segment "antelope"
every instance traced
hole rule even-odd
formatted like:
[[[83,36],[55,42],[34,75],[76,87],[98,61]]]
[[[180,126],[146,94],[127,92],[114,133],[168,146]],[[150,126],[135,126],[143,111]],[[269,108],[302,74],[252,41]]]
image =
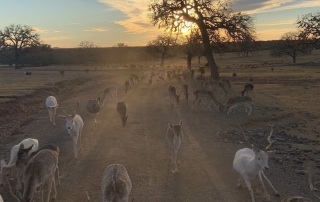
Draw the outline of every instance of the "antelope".
[[[174,155],[174,164],[175,168],[173,171],[173,173],[178,172],[178,169],[177,164],[181,165],[180,164],[180,160],[178,159],[178,155],[182,142],[183,137],[182,130],[182,120],[180,120],[179,124],[174,125],[170,123],[169,122],[166,134],[166,137],[169,148],[169,157],[168,161],[171,161],[172,159],[172,151]]]
[[[197,101],[206,100],[207,105],[208,105],[206,109],[204,110],[208,110],[208,108],[211,112],[212,110],[210,106],[210,102],[209,101],[213,102],[218,111],[221,111],[223,105],[218,101],[217,100],[214,95],[211,91],[205,90],[200,89],[193,92],[193,94],[195,97],[194,102],[193,100],[192,110],[194,110],[194,105]]]
[[[253,88],[254,88],[253,84],[246,84],[243,91],[241,91],[242,96],[244,96],[245,93],[249,94],[249,92],[251,92],[251,96],[253,99]]]
[[[233,167],[239,174],[238,187],[241,187],[241,179],[244,180],[249,190],[251,196],[252,202],[255,202],[253,192],[251,185],[251,180],[255,178],[258,175],[261,184],[264,190],[267,200],[270,201],[270,197],[267,191],[263,181],[262,176],[266,180],[273,190],[275,196],[281,196],[278,192],[273,186],[268,178],[265,176],[264,171],[265,169],[269,169],[268,162],[268,150],[275,141],[271,141],[271,137],[273,132],[273,126],[271,126],[271,130],[270,134],[267,139],[269,144],[265,149],[265,151],[259,150],[254,152],[252,149],[246,148],[241,149],[236,152],[235,157],[233,163]]]
[[[188,89],[188,85],[186,84],[182,84],[182,88],[183,94],[184,94],[187,101],[188,101],[188,95],[189,97]]]
[[[19,190],[22,188],[21,182],[21,178],[23,174],[24,170],[25,169],[16,166],[17,159],[17,155],[19,151],[20,148],[31,147],[30,151],[34,152],[38,150],[39,144],[37,139],[34,139],[28,138],[23,140],[23,141],[16,145],[11,149],[10,162],[9,160],[8,166],[4,160],[1,161],[1,165],[0,176],[1,176],[0,181],[0,187],[3,187],[6,183],[6,179],[11,176],[13,171],[16,170],[16,176],[17,180],[16,189]],[[27,155],[30,156],[30,155],[31,154]]]
[[[103,107],[104,105],[104,103],[105,101],[107,97],[109,101],[113,96],[115,96],[116,102],[117,104],[117,87],[113,86],[109,86],[111,87],[108,87],[105,89],[103,94],[101,104],[102,102],[101,106]]]
[[[49,114],[49,118],[50,122],[52,122],[55,126],[55,120],[56,110],[58,107],[59,106],[55,97],[54,96],[50,96],[48,97],[47,98],[45,104],[47,108]]]
[[[123,127],[124,130],[128,116],[127,113],[127,107],[125,103],[123,102],[118,102],[117,104],[118,120],[119,123],[119,116],[120,116],[122,121]]]
[[[125,82],[125,94],[127,94],[128,90],[130,84],[128,80],[126,81]]]
[[[76,112],[73,113],[75,114],[69,115],[66,113],[67,114],[58,116],[66,119],[66,126],[67,130],[73,141],[74,158],[77,159],[78,155],[78,150],[77,152],[78,144],[78,140],[80,140],[80,150],[82,150],[82,146],[81,137],[82,131],[84,124],[82,119],[80,115],[76,114]]]
[[[95,118],[98,113],[99,112],[101,107],[100,106],[100,97],[96,98],[98,99],[92,99],[88,101],[87,106],[87,110],[90,114],[94,121],[94,128],[97,123],[96,118]]]
[[[245,105],[244,106],[247,114],[247,111],[249,116],[250,115],[252,110],[252,105],[254,104],[251,97],[245,96],[243,97],[237,96],[234,97],[229,99],[227,103],[223,105],[222,104],[221,112],[224,109],[228,109],[227,115],[228,114],[235,108],[241,105]],[[249,109],[249,113],[247,110],[247,106]]]
[[[112,164],[107,167],[104,174],[101,186],[103,202],[128,202],[130,193],[132,188],[132,184],[129,176],[127,171],[124,166],[123,166],[119,164]]]
[[[178,95],[176,93],[176,88],[173,86],[169,86],[168,88],[168,92],[170,97],[170,105],[172,103],[173,104],[171,101],[173,98],[175,99],[177,103],[179,103],[179,99],[180,95],[182,92]]]

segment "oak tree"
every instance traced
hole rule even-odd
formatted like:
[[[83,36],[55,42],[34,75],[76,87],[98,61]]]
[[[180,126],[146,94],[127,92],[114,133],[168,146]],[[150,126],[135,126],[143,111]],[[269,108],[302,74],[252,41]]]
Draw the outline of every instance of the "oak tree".
[[[228,1],[221,0],[151,0],[148,10],[152,12],[151,19],[152,25],[158,25],[158,27],[175,32],[179,32],[183,28],[188,26],[188,22],[196,25],[199,29],[202,37],[205,53],[209,66],[211,69],[211,76],[215,79],[220,79],[217,65],[212,54],[212,50],[208,31],[213,32],[218,36],[226,37],[230,41],[241,41],[245,36],[254,32],[253,19],[251,16],[238,12],[233,12]]]

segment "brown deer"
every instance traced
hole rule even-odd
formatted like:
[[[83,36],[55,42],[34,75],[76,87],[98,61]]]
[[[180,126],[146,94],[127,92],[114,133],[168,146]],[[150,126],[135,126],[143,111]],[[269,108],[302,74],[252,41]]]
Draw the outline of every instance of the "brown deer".
[[[221,111],[223,105],[217,100],[212,92],[208,90],[204,90],[200,89],[193,92],[193,94],[195,97],[194,102],[193,100],[192,110],[194,110],[194,105],[197,101],[206,100],[207,105],[208,105],[206,109],[204,110],[207,110],[209,109],[211,112],[212,110],[210,106],[210,102],[213,102],[218,111]]]
[[[127,111],[127,107],[125,103],[123,102],[118,102],[117,104],[118,120],[119,123],[119,117],[120,115],[122,122],[123,126],[123,130],[125,128],[127,119],[128,118]]]
[[[171,100],[174,98],[178,104],[179,102],[179,98],[182,92],[178,95],[176,93],[176,88],[174,86],[170,86],[168,87],[168,91],[170,98],[170,105],[172,103],[173,104]]]

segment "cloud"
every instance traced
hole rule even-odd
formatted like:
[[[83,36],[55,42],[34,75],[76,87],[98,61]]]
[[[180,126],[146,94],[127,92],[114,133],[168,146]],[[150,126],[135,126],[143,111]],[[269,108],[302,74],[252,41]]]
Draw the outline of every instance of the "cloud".
[[[64,36],[58,36],[56,37],[52,37],[42,38],[43,41],[54,41],[67,40],[71,38],[72,37]]]
[[[42,34],[53,33],[58,33],[61,31],[55,30],[51,30],[41,29],[38,27],[34,27],[32,28],[36,31],[35,32]]]
[[[118,10],[124,14],[125,15],[125,19],[116,21],[113,23],[120,25],[124,27],[127,33],[134,34],[150,33],[159,34],[160,32],[158,28],[153,26],[150,22],[150,14],[148,11],[148,4],[151,3],[147,0],[124,0],[120,1],[110,0],[97,0],[101,3],[106,4],[109,8],[107,9],[113,9]]]
[[[278,21],[270,23],[264,23],[256,24],[256,26],[271,26],[286,25],[294,25],[296,22],[296,20],[288,20],[286,21]]]
[[[288,32],[293,32],[297,30],[289,28],[285,28],[283,29],[269,29],[265,30],[257,31],[259,41],[260,40],[276,40],[280,39],[280,37],[284,34]]]
[[[282,1],[276,0],[233,0],[232,6],[235,11],[244,11],[249,14],[254,14],[264,12],[270,12],[287,10],[301,8],[308,8],[313,7],[320,6],[320,1],[318,0],[280,0]]]
[[[48,30],[37,28],[39,27],[33,27],[34,31],[38,33],[48,33]]]
[[[93,28],[95,29],[82,30],[85,32],[105,32],[108,30],[101,28]]]

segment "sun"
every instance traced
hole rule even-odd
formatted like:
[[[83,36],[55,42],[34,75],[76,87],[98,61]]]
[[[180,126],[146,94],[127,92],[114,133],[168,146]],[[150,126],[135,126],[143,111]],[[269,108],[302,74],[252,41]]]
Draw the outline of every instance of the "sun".
[[[181,29],[181,33],[184,35],[189,35],[192,27],[193,25],[193,23],[191,22],[187,22],[187,20],[184,24],[184,25]]]

